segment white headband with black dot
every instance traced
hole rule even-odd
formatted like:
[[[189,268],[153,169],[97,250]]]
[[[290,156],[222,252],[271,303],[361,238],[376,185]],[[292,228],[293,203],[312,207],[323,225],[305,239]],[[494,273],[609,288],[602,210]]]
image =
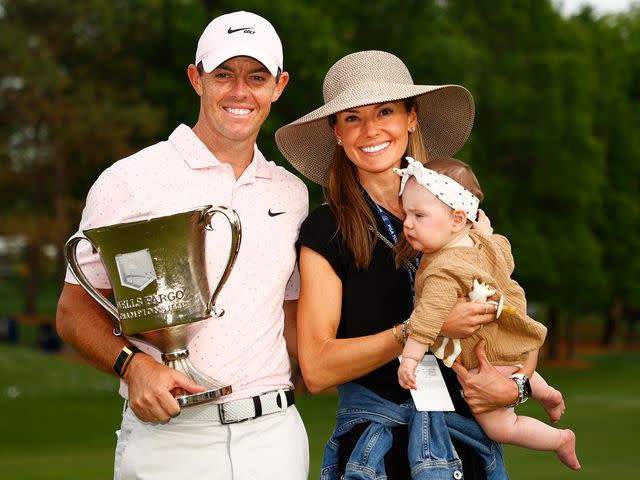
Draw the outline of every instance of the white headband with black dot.
[[[475,221],[477,217],[477,213],[479,205],[479,199],[468,190],[457,182],[449,177],[427,168],[421,163],[410,157],[406,157],[408,165],[405,169],[394,168],[394,172],[402,177],[399,195],[402,195],[406,183],[412,175],[419,184],[428,190],[441,201],[455,210],[465,210],[468,219]]]

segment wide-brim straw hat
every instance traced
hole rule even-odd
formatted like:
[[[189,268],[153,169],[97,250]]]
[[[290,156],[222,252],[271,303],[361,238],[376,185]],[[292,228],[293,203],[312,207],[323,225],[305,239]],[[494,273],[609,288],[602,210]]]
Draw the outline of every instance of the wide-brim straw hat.
[[[275,136],[278,147],[287,160],[304,176],[321,185],[327,186],[329,181],[329,170],[337,141],[326,117],[338,112],[355,107],[389,102],[414,97],[418,105],[418,119],[430,159],[440,156],[452,157],[459,151],[468,139],[474,121],[474,103],[472,95],[464,87],[457,85],[415,85],[405,64],[397,56],[381,51],[363,51],[347,55],[334,64],[327,73],[323,85],[324,105],[278,130]]]

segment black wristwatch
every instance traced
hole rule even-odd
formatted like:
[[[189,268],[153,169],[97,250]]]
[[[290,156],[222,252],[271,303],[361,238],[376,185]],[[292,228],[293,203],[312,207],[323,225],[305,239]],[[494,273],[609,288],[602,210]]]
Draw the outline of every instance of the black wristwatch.
[[[115,361],[113,368],[117,375],[123,378],[126,371],[129,365],[131,360],[136,353],[140,353],[142,351],[134,345],[125,345],[122,349]]]

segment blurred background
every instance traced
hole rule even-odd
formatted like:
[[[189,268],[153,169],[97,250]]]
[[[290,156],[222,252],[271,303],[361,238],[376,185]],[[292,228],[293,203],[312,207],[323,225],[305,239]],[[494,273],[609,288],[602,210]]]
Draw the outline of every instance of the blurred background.
[[[568,410],[560,425],[575,428],[583,473],[571,474],[552,454],[507,447],[507,462],[512,478],[596,478],[640,474],[633,455],[635,434],[640,426],[638,320],[640,313],[640,5],[630,1],[471,0],[370,0],[364,3],[345,0],[214,1],[196,0],[0,0],[0,420],[0,463],[8,478],[110,478],[121,405],[116,392],[116,379],[90,369],[55,335],[55,308],[65,272],[61,246],[77,228],[87,191],[100,172],[118,159],[166,138],[178,123],[195,124],[199,100],[188,83],[185,67],[192,62],[200,32],[214,16],[243,8],[267,17],[279,32],[285,48],[285,68],[292,77],[283,97],[275,104],[258,141],[266,157],[290,169],[274,145],[274,130],[322,104],[321,86],[326,71],[339,57],[357,50],[382,49],[402,57],[417,84],[461,83],[472,92],[477,106],[473,136],[458,157],[472,165],[485,192],[484,206],[497,232],[510,237],[516,262],[515,277],[526,289],[532,315],[550,328],[539,368],[566,395]],[[331,392],[320,396],[304,395],[304,385],[299,380],[300,408],[308,428],[311,446],[311,478],[317,477],[324,442],[331,432],[336,401]],[[312,207],[323,201],[321,189],[309,183]],[[543,418],[542,409],[527,403],[521,412]]]

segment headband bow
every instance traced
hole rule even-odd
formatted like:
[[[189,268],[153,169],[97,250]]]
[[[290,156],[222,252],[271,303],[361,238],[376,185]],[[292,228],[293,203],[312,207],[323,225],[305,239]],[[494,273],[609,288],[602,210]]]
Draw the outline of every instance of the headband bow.
[[[441,201],[455,210],[459,209],[465,211],[468,219],[475,221],[477,218],[477,213],[479,205],[479,199],[468,190],[457,182],[449,177],[427,168],[421,163],[410,157],[406,157],[408,165],[405,169],[394,168],[393,171],[402,177],[399,195],[402,195],[404,187],[411,176],[415,177],[418,183],[429,191]]]

